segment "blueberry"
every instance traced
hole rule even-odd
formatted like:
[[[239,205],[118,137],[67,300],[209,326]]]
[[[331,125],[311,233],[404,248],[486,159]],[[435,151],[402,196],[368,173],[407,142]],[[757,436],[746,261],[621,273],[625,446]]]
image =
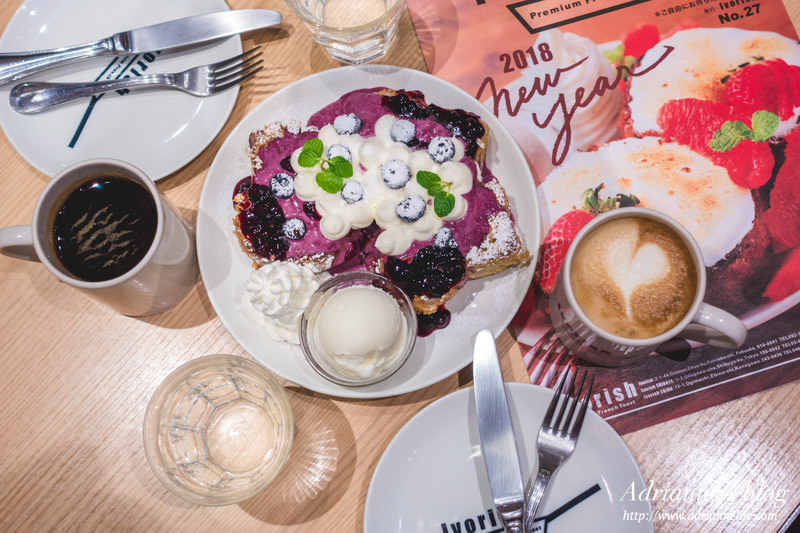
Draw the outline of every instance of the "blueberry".
[[[294,188],[293,179],[288,173],[278,173],[273,176],[270,181],[270,191],[274,197],[283,199],[291,197],[294,193]]]
[[[422,218],[426,210],[426,202],[420,195],[409,195],[399,202],[396,208],[396,215],[402,220],[406,222],[413,222]]]
[[[397,159],[391,159],[384,164],[381,168],[381,175],[386,186],[392,189],[398,189],[404,187],[411,177],[411,173],[407,164],[401,160]]]
[[[435,234],[433,246],[439,248],[444,248],[457,247],[457,244],[452,235],[452,230],[448,228],[443,227]]]
[[[352,179],[348,179],[345,183],[340,193],[342,197],[346,202],[351,204],[360,201],[364,196],[364,187],[359,181]]]
[[[282,230],[283,234],[287,239],[294,240],[298,240],[304,237],[307,231],[305,223],[300,218],[289,218],[283,223]]]
[[[430,142],[428,148],[428,152],[431,158],[438,163],[443,163],[452,160],[455,154],[455,146],[453,142],[450,138],[442,137],[434,137]]]
[[[412,144],[416,137],[416,127],[414,123],[407,120],[398,120],[390,127],[390,137],[393,141],[402,143],[408,145]]]
[[[337,156],[340,156],[347,160],[352,162],[352,158],[350,150],[345,146],[341,144],[333,144],[328,150],[328,159],[332,159]]]
[[[358,133],[362,126],[362,122],[360,118],[351,112],[350,114],[340,115],[334,119],[333,124],[335,131],[341,135],[346,135]]]

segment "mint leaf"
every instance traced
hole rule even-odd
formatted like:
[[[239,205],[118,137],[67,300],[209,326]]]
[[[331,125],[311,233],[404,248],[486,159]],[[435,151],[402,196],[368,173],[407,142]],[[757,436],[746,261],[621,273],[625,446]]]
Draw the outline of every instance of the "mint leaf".
[[[329,166],[328,167],[329,171],[342,178],[348,178],[353,176],[353,170],[352,163],[343,157],[341,156],[336,156],[328,162]]]
[[[321,159],[308,152],[302,151],[301,152],[298,157],[298,164],[303,167],[307,168],[312,167],[317,164]]]
[[[321,171],[316,174],[316,184],[325,191],[332,194],[339,192],[342,188],[344,183],[344,179],[353,176],[353,168],[351,162],[341,156],[336,156],[329,160],[323,158],[324,144],[319,138],[311,138],[304,143],[298,158],[298,164],[306,168],[315,166],[318,163],[322,162]]]
[[[344,179],[327,169],[326,171],[320,172],[316,175],[316,182],[318,186],[328,193],[334,194],[340,191],[343,187],[344,183]]]
[[[436,174],[432,172],[428,171],[418,171],[416,178],[418,183],[425,189],[429,189],[433,186],[441,183],[440,177]]]
[[[599,195],[600,190],[604,187],[602,183],[597,189],[589,188],[584,191],[581,196],[581,205],[587,207],[589,211],[594,211],[598,209],[600,204]]]
[[[716,151],[726,151],[735,147],[741,140],[753,138],[753,131],[740,121],[726,121],[713,135],[709,143],[709,147]]]
[[[757,141],[767,141],[775,132],[779,123],[779,117],[775,114],[766,110],[755,111],[752,117],[752,125],[753,135],[752,140]]]
[[[613,64],[618,62],[622,60],[624,56],[624,44],[619,44],[618,46],[610,50],[602,51],[603,55]]]
[[[435,173],[428,171],[418,171],[416,177],[417,181],[434,200],[433,204],[436,215],[441,218],[449,214],[454,209],[455,203],[455,196],[448,192],[453,183],[444,181]]]
[[[305,142],[298,157],[298,164],[303,167],[312,167],[318,163],[321,159],[323,151],[323,144],[321,140],[317,138],[311,138]]]
[[[434,183],[426,189],[427,193],[431,196],[434,197],[439,193],[445,190],[443,187],[441,183]]]
[[[316,157],[321,158],[323,153],[324,146],[322,141],[318,138],[310,138],[303,144],[302,150],[308,152]]]
[[[442,218],[449,214],[455,208],[455,198],[453,194],[441,191],[434,196],[434,213],[440,218]]]

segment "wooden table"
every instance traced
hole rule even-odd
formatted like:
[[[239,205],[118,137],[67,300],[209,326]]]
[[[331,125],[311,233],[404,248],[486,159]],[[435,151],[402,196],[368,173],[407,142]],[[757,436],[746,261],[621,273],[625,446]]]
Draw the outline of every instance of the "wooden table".
[[[142,449],[141,427],[147,402],[160,381],[180,364],[204,354],[223,353],[246,355],[215,315],[201,281],[181,304],[164,314],[141,319],[121,316],[53,279],[41,265],[0,256],[0,506],[0,531],[80,530],[183,531],[277,531],[289,528],[305,531],[361,531],[363,523],[363,507],[373,469],[391,438],[420,408],[470,382],[468,369],[424,390],[379,401],[354,401],[331,398],[287,384],[296,419],[296,439],[292,458],[275,483],[249,501],[221,508],[203,508],[186,503],[163,488],[150,471]],[[665,515],[656,517],[656,531],[775,531],[800,501],[800,428],[796,407],[800,404],[800,383],[793,383],[624,436],[653,489],[706,492],[722,488],[784,491],[782,502],[712,498],[697,504],[656,497],[652,507],[659,513],[717,512],[774,513],[765,521],[711,519],[702,523]],[[274,91],[310,73],[338,66],[310,38],[304,27],[280,0],[231,0],[231,8],[271,8],[283,11],[285,19],[279,33],[265,31],[247,35],[243,46],[264,42],[268,69],[242,88],[232,115],[211,145],[191,163],[158,184],[180,209],[194,217],[207,169],[224,139],[246,113]],[[3,170],[0,176],[0,227],[30,222],[36,197],[49,179],[26,162],[2,136],[0,146]],[[425,70],[425,64],[407,14],[402,20],[399,41],[381,62]],[[498,339],[506,379],[523,382],[528,379],[510,332]],[[0,1],[0,24],[3,28],[21,1]],[[314,461],[314,448],[324,442],[336,461]],[[800,20],[800,4],[788,1],[795,21]]]

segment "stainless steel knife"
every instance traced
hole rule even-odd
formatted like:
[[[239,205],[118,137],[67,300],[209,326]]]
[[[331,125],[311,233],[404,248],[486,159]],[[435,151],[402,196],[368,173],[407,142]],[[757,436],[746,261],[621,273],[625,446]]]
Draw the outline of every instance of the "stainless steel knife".
[[[121,55],[156,51],[188,46],[234,35],[274,25],[281,22],[283,16],[275,10],[247,9],[220,12],[193,16],[121,32],[95,42],[85,44],[53,49],[27,52],[0,53],[0,85],[52,67],[105,54]]]
[[[513,533],[522,533],[522,519],[524,512],[524,491],[520,464],[495,343],[492,333],[488,330],[481,330],[475,337],[473,360],[473,370],[474,388],[478,425],[484,461],[494,502],[506,530]]]

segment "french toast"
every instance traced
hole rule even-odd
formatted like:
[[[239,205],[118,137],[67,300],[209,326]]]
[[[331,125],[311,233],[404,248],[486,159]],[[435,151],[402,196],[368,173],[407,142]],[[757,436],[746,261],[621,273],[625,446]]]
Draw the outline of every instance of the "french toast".
[[[505,190],[485,164],[489,130],[478,115],[428,104],[421,92],[376,88],[352,91],[312,115],[304,126],[273,123],[250,134],[248,150],[251,162],[251,176],[240,181],[234,191],[234,230],[244,250],[256,265],[279,260],[298,262],[314,270],[366,269],[388,276],[411,296],[418,314],[433,314],[469,280],[493,274],[528,260],[529,254],[517,229]],[[351,175],[336,175],[344,158],[350,164]]]

